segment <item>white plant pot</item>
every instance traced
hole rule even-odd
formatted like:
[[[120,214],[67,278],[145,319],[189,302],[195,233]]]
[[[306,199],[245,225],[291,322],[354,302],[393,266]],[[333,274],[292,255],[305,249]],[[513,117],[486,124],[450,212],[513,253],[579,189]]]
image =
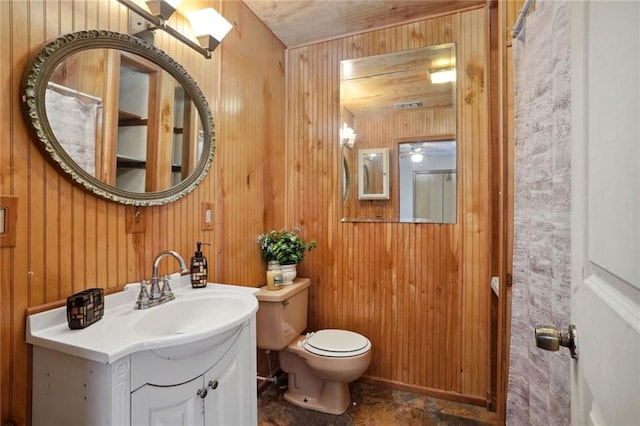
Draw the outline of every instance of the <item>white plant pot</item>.
[[[289,285],[293,284],[293,281],[297,275],[297,268],[296,270],[297,264],[292,264],[294,265],[280,265],[280,268],[282,272],[283,276],[283,281],[282,285]]]

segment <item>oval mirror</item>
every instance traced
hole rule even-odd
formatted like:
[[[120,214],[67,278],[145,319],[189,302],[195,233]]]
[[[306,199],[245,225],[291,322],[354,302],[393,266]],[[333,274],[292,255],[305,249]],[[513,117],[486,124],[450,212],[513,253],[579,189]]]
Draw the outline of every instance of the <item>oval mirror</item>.
[[[176,200],[193,190],[205,177],[211,165],[214,151],[214,131],[212,115],[205,97],[184,68],[161,50],[143,40],[124,34],[100,30],[92,30],[67,34],[52,41],[36,54],[24,72],[21,87],[22,112],[27,122],[51,160],[74,181],[98,196],[128,205],[147,206],[165,204]]]

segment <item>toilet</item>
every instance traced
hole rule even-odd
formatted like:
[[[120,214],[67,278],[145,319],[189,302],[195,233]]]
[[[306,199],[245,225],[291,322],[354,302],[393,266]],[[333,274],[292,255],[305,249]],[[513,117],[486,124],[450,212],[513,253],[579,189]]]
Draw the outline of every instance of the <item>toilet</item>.
[[[258,348],[279,351],[279,366],[288,374],[288,388],[284,395],[285,399],[294,405],[330,414],[343,414],[351,403],[349,384],[362,376],[369,366],[371,358],[371,343],[366,337],[351,331],[335,329],[319,330],[305,334],[300,334],[306,329],[307,323],[308,290],[310,283],[309,278],[298,278],[292,284],[275,291],[262,287],[256,296],[259,302],[256,331]]]

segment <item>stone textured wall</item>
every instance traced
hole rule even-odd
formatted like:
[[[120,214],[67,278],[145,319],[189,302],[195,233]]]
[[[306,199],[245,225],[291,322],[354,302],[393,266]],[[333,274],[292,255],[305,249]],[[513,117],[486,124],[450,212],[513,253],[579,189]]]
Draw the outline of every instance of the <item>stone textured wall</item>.
[[[536,9],[527,19],[525,30],[513,43],[515,68],[515,120],[516,136],[515,159],[515,209],[514,270],[512,326],[507,414],[507,425],[570,425],[570,357],[563,352],[547,352],[535,347],[534,328],[538,325],[552,325],[563,331],[568,327],[570,316],[570,131],[570,8],[567,1],[537,1]]]

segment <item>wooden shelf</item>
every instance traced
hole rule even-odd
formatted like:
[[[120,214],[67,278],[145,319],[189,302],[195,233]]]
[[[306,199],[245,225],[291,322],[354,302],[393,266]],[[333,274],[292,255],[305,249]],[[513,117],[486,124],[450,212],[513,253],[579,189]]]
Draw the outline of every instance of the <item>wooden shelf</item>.
[[[146,126],[148,121],[146,118],[142,118],[141,116],[124,111],[120,110],[118,116],[118,126]]]
[[[117,154],[117,168],[137,168],[144,169],[146,166],[146,160],[121,155]]]

